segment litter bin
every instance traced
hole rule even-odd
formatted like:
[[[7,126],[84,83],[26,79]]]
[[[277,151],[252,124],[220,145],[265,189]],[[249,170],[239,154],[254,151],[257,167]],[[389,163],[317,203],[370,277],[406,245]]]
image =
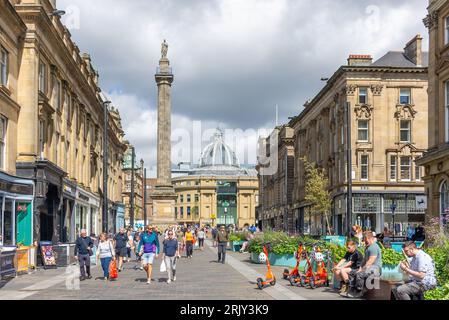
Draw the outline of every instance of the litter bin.
[[[0,247],[0,279],[3,279],[5,277],[16,277],[17,273],[17,247],[13,246],[3,246],[5,247]]]

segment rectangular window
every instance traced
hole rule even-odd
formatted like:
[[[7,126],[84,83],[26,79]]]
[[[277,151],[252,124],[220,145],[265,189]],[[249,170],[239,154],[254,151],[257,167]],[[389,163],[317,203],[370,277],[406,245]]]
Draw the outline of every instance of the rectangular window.
[[[191,196],[189,193],[187,196],[187,202],[190,203],[191,201]]]
[[[411,157],[401,157],[401,180],[406,181],[410,181],[411,179]]]
[[[445,84],[445,125],[445,141],[448,142],[449,142],[449,82],[448,80]]]
[[[196,194],[195,197],[195,202],[199,202],[199,195]]]
[[[190,217],[191,215],[191,207],[189,207],[191,206],[187,207],[187,216]]]
[[[45,94],[46,94],[46,90],[47,72],[47,68],[45,64],[41,61],[40,60],[39,67],[39,91],[40,91]]]
[[[409,120],[401,120],[400,123],[400,142],[403,143],[407,143],[411,142],[411,121]]]
[[[369,124],[368,120],[359,120],[358,123],[358,139],[359,141],[368,142],[369,138]]]
[[[421,181],[421,167],[415,164],[415,180],[417,181]]]
[[[397,157],[395,156],[391,156],[390,159],[390,180],[392,181],[396,181],[397,179]]]
[[[61,86],[59,81],[57,79],[55,82],[54,95],[55,93],[54,101],[56,110],[59,110],[61,106]]]
[[[5,170],[6,162],[6,135],[7,123],[7,119],[3,117],[0,116],[0,169],[1,169]]]
[[[400,89],[400,104],[405,105],[406,105],[411,103],[411,89],[409,88],[404,88]]]
[[[8,82],[8,78],[9,68],[8,63],[9,65],[9,56],[8,52],[4,48],[0,46],[0,85],[2,85],[6,86]]]
[[[361,158],[361,180],[367,181],[369,177],[369,159],[368,155],[362,155]]]
[[[445,18],[445,36],[444,43],[445,45],[449,44],[449,16]]]
[[[367,97],[368,89],[366,88],[359,88],[359,104],[366,104],[367,102]]]
[[[44,155],[45,149],[45,124],[43,120],[40,120],[39,123],[39,148],[40,158],[43,159],[44,159],[45,153]]]
[[[184,201],[184,195],[180,195],[180,202],[183,203]]]
[[[184,207],[180,207],[180,216],[183,217],[184,215]]]

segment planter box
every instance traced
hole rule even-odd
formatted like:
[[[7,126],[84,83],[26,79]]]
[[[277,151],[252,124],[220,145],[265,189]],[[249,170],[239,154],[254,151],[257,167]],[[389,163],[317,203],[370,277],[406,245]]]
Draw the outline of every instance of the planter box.
[[[231,242],[231,250],[234,252],[239,252],[242,247],[244,242],[242,241],[235,241]]]
[[[381,280],[385,281],[396,282],[401,282],[406,280],[403,273],[400,270],[399,265],[384,265],[382,269],[382,271]]]
[[[271,265],[274,266],[281,266],[290,268],[294,268],[296,265],[297,261],[294,256],[294,254],[290,255],[277,255],[273,253],[269,253],[269,260]],[[251,260],[252,262],[257,264],[261,264],[258,259],[259,255],[254,253],[251,253]]]
[[[346,243],[346,237],[344,236],[326,236],[322,238],[324,239],[323,240],[329,243],[338,245],[344,247]]]

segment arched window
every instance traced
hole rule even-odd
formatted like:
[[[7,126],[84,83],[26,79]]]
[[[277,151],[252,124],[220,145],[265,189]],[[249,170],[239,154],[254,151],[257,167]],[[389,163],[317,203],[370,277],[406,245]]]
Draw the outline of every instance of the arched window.
[[[443,222],[447,223],[448,221],[447,217],[449,216],[449,185],[448,181],[444,181],[441,185],[440,192],[440,211],[441,217]]]

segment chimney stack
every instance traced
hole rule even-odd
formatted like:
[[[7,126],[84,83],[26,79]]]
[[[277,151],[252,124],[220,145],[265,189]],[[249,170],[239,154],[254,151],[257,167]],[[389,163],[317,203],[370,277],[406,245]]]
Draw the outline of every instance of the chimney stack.
[[[373,60],[372,56],[370,55],[355,55],[351,54],[348,59],[348,66],[368,66],[372,64]]]
[[[404,53],[406,57],[419,67],[423,66],[422,65],[422,41],[423,39],[420,34],[418,34],[411,40],[407,43],[404,49]]]

